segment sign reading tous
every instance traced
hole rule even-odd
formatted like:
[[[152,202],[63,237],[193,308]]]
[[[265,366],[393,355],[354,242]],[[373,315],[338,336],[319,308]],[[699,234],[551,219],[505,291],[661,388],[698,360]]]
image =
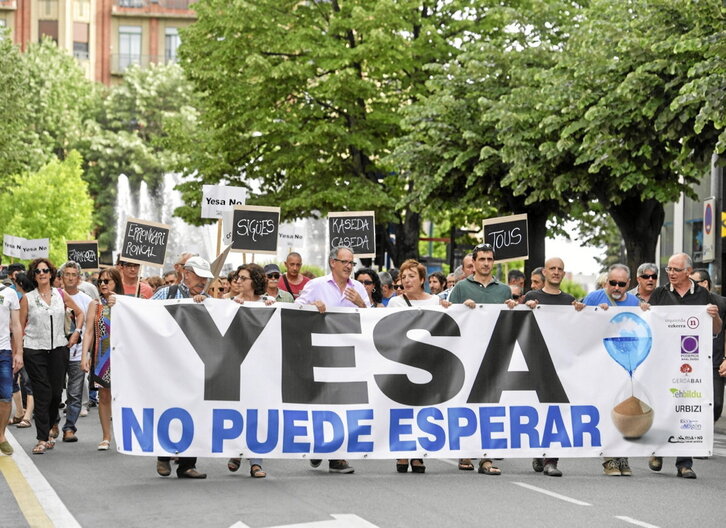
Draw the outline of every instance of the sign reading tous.
[[[37,239],[27,239],[5,234],[3,238],[3,252],[6,256],[13,257],[25,260],[29,260],[37,258],[47,258],[49,255],[49,238]]]
[[[219,219],[223,218],[224,212],[233,210],[235,206],[240,206],[245,204],[246,196],[246,189],[242,187],[222,185],[203,185],[203,194],[201,212],[201,218],[214,218]]]
[[[252,206],[236,206],[233,213],[232,234],[232,251],[271,254],[276,254],[277,250],[280,207]]]
[[[98,241],[67,241],[67,254],[68,260],[78,263],[83,270],[99,270],[99,264]]]
[[[120,255],[122,261],[159,267],[163,267],[164,260],[169,237],[170,225],[136,219],[129,217],[124,228],[124,235]]]
[[[355,257],[362,258],[370,258],[375,257],[376,253],[375,242],[375,213],[372,211],[360,211],[358,212],[339,212],[329,213],[328,219],[330,248],[341,246],[345,246],[349,247],[353,250]]]
[[[526,214],[521,214],[489,219],[483,221],[484,242],[490,244],[494,247],[496,262],[503,262],[517,260],[528,259],[528,222]]]

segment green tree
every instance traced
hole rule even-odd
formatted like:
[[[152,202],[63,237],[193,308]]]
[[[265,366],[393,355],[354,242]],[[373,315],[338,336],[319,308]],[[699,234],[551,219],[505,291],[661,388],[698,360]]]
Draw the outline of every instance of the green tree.
[[[71,151],[63,161],[53,160],[36,172],[28,173],[12,178],[13,182],[6,187],[0,197],[4,205],[0,212],[0,223],[3,233],[29,239],[50,238],[50,260],[57,265],[66,260],[66,240],[87,240],[91,234],[93,202],[88,193],[88,187],[82,177],[82,160],[77,152]]]
[[[184,67],[201,97],[200,131],[191,145],[189,172],[196,171],[194,182],[184,187],[186,203],[191,207],[183,214],[187,221],[199,221],[200,183],[229,182],[243,186],[255,182],[256,195],[249,202],[281,205],[284,219],[323,214],[333,210],[375,209],[379,221],[398,224],[396,247],[388,247],[396,262],[418,253],[419,213],[397,207],[399,199],[415,186],[404,174],[383,161],[390,139],[400,134],[400,108],[416,100],[425,90],[426,64],[446,61],[458,52],[457,45],[472,38],[484,26],[499,22],[484,16],[491,2],[403,0],[266,0],[244,1],[203,0],[195,4],[199,19],[184,32],[180,53]]]

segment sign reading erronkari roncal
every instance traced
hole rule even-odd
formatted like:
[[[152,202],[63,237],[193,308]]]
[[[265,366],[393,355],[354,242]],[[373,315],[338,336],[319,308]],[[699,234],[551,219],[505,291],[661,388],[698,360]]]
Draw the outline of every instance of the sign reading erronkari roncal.
[[[73,261],[79,264],[82,269],[88,271],[99,269],[98,241],[67,241],[67,257],[69,261]]]
[[[371,211],[360,211],[356,212],[334,212],[328,214],[329,226],[329,248],[347,246],[353,250],[355,257],[362,258],[371,258],[376,256],[375,239],[375,213]]]
[[[128,217],[125,225],[123,241],[119,257],[122,261],[148,265],[158,267],[163,267],[164,260],[169,237],[170,225],[141,220]]]
[[[276,254],[277,250],[280,207],[252,206],[236,206],[234,209],[232,229],[232,251],[269,254]]]
[[[483,240],[494,247],[496,261],[501,262],[524,259],[528,259],[528,222],[526,214],[515,215],[483,220]]]

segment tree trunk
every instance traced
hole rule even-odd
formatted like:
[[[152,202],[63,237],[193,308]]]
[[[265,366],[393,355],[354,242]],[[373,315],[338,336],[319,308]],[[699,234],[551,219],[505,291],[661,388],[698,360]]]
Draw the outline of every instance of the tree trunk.
[[[525,289],[530,289],[530,278],[532,271],[536,268],[544,265],[545,255],[546,223],[549,217],[549,211],[544,210],[540,207],[524,207],[524,209],[528,216],[529,257],[525,262]]]
[[[379,248],[378,252],[387,251],[390,257],[393,261],[393,267],[397,268],[407,259],[419,259],[418,245],[420,233],[420,214],[407,209],[401,217],[401,222],[395,225],[395,244],[390,241],[390,237],[385,236],[385,248]]]
[[[627,264],[631,271],[631,287],[634,283],[637,267],[643,263],[654,261],[657,265],[655,252],[659,235],[665,218],[664,206],[658,200],[650,199],[644,201],[638,198],[627,198],[617,205],[610,204],[607,208],[620,231],[624,241],[627,255]]]

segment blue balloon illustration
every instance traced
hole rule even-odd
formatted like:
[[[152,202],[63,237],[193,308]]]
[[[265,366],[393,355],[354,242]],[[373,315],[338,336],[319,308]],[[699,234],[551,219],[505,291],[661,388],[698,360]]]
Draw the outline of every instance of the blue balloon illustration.
[[[640,317],[634,313],[624,312],[613,317],[610,322],[616,336],[604,338],[603,343],[610,356],[628,372],[631,377],[636,369],[649,355],[652,345],[652,333],[647,323]]]

